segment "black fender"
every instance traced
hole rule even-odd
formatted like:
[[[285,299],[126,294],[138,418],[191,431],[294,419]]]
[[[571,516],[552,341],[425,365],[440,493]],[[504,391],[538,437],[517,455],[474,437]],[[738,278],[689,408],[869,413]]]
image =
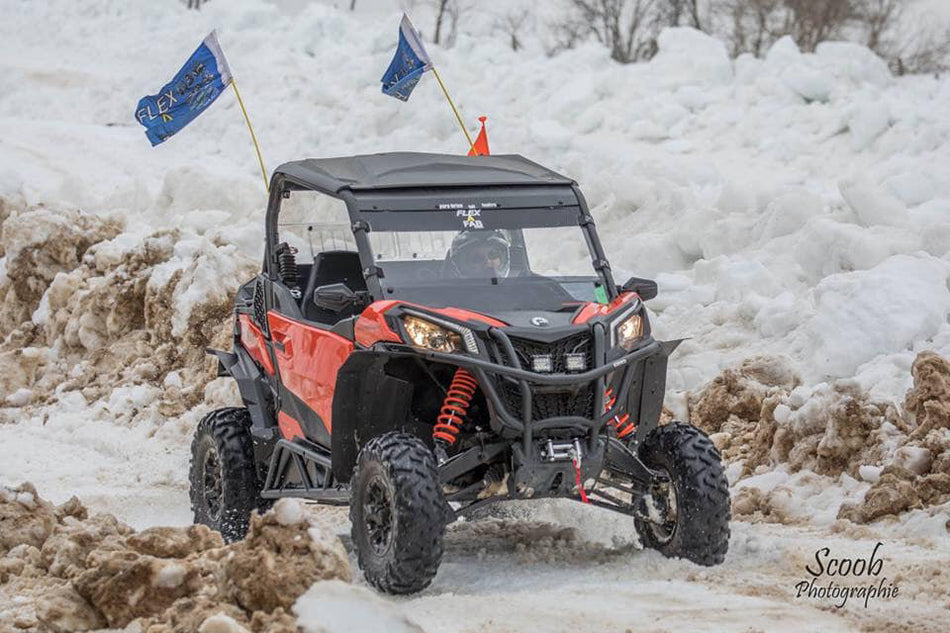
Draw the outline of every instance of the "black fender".
[[[633,371],[632,383],[629,389],[626,408],[632,422],[637,426],[633,439],[635,444],[639,445],[651,431],[657,428],[662,412],[664,402],[668,360],[669,356],[685,339],[666,341],[658,341],[660,347],[657,353],[643,360]]]
[[[335,387],[332,411],[331,453],[333,475],[338,482],[349,482],[360,449],[372,438],[390,431],[399,430],[415,434],[431,446],[432,421],[428,424],[414,420],[410,409],[415,389],[413,382],[387,373],[387,365],[395,358],[387,351],[362,350],[353,352],[339,370]]]
[[[218,359],[218,376],[231,376],[236,382],[243,401],[251,416],[251,432],[256,464],[265,469],[269,462],[274,445],[280,438],[276,420],[276,411],[274,399],[268,378],[263,371],[243,348],[236,344],[233,353],[206,347],[206,352]]]

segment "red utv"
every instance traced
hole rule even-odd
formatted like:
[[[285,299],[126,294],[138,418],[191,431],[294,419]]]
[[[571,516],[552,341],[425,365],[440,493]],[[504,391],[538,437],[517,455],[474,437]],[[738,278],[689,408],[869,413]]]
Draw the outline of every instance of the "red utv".
[[[244,537],[251,512],[283,497],[350,506],[353,541],[366,581],[387,593],[412,593],[429,585],[440,564],[445,524],[472,510],[500,500],[564,497],[630,515],[645,545],[707,566],[723,562],[729,539],[729,495],[719,454],[701,430],[678,422],[659,427],[668,356],[679,343],[654,341],[643,302],[656,295],[655,283],[635,277],[617,286],[582,193],[573,181],[519,156],[464,157],[413,152],[287,162],[273,174],[266,220],[266,252],[261,274],[240,288],[235,303],[234,351],[208,350],[219,359],[219,373],[236,379],[245,407],[216,410],[199,422],[192,448],[191,499],[196,521],[220,530],[228,541]]]

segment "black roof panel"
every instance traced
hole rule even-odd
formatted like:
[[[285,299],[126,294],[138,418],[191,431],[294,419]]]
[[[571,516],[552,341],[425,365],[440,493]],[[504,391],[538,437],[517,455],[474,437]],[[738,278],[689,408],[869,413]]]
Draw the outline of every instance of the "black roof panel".
[[[574,181],[518,155],[501,155],[472,157],[447,154],[404,152],[387,153],[318,159],[307,159],[285,163],[279,166],[275,173],[283,173],[309,186],[327,193],[337,193],[344,189],[359,191],[402,188],[519,185],[573,185]]]

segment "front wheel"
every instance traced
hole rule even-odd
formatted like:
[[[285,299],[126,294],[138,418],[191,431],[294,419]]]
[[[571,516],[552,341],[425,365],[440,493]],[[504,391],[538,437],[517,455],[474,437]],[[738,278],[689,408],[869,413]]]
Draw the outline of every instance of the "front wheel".
[[[437,572],[442,556],[445,525],[445,502],[433,454],[421,440],[407,433],[391,432],[372,439],[360,452],[351,483],[350,517],[352,525],[352,539],[360,566],[368,583],[382,591],[394,594],[407,594],[420,591],[429,585]]]
[[[729,544],[730,499],[727,482],[719,453],[707,435],[695,427],[680,422],[655,428],[647,437],[639,449],[639,455],[647,466],[667,476],[668,482],[657,484],[649,496],[644,499],[645,518],[635,518],[636,528],[644,546],[657,550],[668,557],[682,557],[700,565],[711,566],[723,563]]]
[[[195,523],[206,525],[220,532],[225,541],[230,543],[244,538],[249,527],[251,512],[256,509],[264,510],[269,503],[259,497],[260,487],[256,473],[250,429],[251,421],[249,412],[244,408],[229,407],[209,412],[198,424],[191,446],[190,497]]]

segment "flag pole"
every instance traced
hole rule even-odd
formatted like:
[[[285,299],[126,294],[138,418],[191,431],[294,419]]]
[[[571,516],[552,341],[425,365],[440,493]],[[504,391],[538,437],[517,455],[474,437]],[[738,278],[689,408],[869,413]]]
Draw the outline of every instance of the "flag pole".
[[[231,81],[231,85],[233,88],[244,117],[247,125],[257,154],[266,191],[269,193],[269,184],[267,178],[267,173],[263,161],[261,153],[256,136],[250,121],[235,80],[232,75]]]
[[[478,155],[471,137],[467,129],[464,124],[460,115],[445,86],[443,81],[434,65],[431,68],[447,100],[450,105],[461,128],[464,133],[472,152],[476,155]]]

